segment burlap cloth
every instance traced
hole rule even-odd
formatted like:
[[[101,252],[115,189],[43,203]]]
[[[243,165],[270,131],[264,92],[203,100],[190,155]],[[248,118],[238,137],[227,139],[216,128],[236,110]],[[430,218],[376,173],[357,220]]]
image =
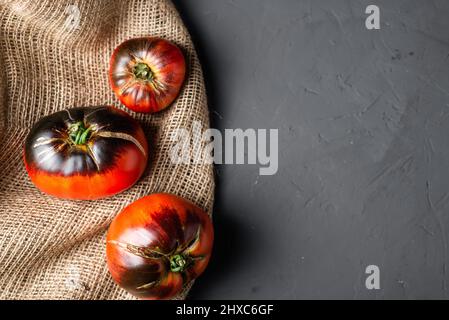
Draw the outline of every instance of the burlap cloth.
[[[211,213],[214,191],[213,168],[209,165],[173,165],[168,156],[172,145],[171,132],[177,128],[190,128],[194,120],[202,121],[205,129],[209,124],[206,97],[201,68],[188,33],[173,5],[167,0],[45,0],[0,0],[0,299],[133,299],[130,295],[114,284],[109,275],[105,261],[105,233],[112,218],[126,205],[147,194],[155,192],[170,192],[188,198]],[[60,200],[43,194],[34,187],[27,176],[22,160],[22,146],[31,125],[41,117],[59,110],[71,107],[107,104],[120,105],[108,85],[107,76],[109,59],[114,48],[125,39],[144,35],[160,36],[175,42],[184,50],[188,64],[187,80],[179,98],[168,110],[155,115],[131,114],[141,121],[148,135],[153,152],[149,167],[141,180],[128,191],[108,199],[97,201],[70,201]],[[70,5],[75,5],[80,14],[78,27],[76,12]],[[186,296],[187,288],[179,298]]]

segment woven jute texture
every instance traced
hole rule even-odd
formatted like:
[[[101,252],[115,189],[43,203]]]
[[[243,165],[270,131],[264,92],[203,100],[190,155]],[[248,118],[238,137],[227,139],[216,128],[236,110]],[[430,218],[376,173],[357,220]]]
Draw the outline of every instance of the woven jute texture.
[[[214,193],[213,169],[211,165],[191,164],[172,164],[168,153],[174,143],[172,133],[178,128],[191,129],[193,121],[201,121],[205,130],[209,125],[206,97],[201,68],[189,35],[173,5],[167,0],[48,0],[19,1],[0,0],[0,299],[134,299],[130,295],[115,285],[109,276],[105,260],[105,236],[109,223],[122,208],[144,195],[156,192],[169,192],[185,197],[211,213]],[[137,36],[158,36],[173,41],[184,51],[188,65],[187,79],[179,98],[167,110],[155,115],[130,113],[143,124],[152,150],[152,156],[145,174],[135,186],[119,195],[101,201],[73,201],[61,200],[43,194],[31,184],[22,162],[23,144],[29,129],[41,117],[66,108],[109,104],[122,108],[109,87],[107,77],[109,59],[114,48],[123,41]],[[178,298],[186,297],[187,287]]]

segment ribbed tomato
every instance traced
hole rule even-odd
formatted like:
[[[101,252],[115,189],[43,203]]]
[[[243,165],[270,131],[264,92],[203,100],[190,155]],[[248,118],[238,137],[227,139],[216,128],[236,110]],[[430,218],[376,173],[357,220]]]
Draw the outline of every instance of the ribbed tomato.
[[[179,293],[185,284],[199,276],[205,269],[210,258],[214,236],[212,223],[210,217],[201,209],[192,203],[180,197],[169,194],[161,193],[147,196],[138,200],[127,207],[115,217],[108,231],[106,252],[108,266],[113,279],[122,287],[135,296],[146,299],[169,299]]]
[[[28,135],[25,143],[24,158],[26,168],[32,181],[41,191],[60,198],[86,200],[102,198],[116,194],[132,186],[143,173],[147,163],[148,155],[148,147],[144,133],[139,123],[125,112],[112,107],[101,106],[76,108],[57,112],[43,118],[36,123]]]
[[[109,75],[111,87],[121,102],[130,109],[137,112],[151,113],[159,111],[165,108],[172,103],[179,93],[185,77],[186,68],[184,56],[179,48],[174,44],[164,39],[147,37],[145,38],[136,38],[125,41],[116,48],[111,57]]]

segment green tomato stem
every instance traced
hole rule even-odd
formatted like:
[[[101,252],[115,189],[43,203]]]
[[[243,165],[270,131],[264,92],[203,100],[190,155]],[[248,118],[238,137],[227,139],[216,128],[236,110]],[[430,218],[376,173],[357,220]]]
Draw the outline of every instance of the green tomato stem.
[[[177,272],[181,273],[184,272],[184,271],[187,266],[187,261],[186,257],[180,254],[176,254],[170,258],[170,270],[173,272]]]
[[[92,128],[90,127],[86,128],[83,122],[78,122],[74,124],[72,124],[69,128],[69,135],[72,142],[76,145],[82,145],[86,144],[90,135]]]
[[[151,69],[146,63],[140,62],[136,64],[133,69],[133,74],[134,74],[136,78],[147,81],[151,81],[153,79],[154,75]]]

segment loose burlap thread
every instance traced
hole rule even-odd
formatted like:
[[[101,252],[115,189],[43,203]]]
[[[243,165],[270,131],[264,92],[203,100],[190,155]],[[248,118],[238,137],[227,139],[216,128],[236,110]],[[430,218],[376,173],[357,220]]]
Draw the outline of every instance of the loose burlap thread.
[[[32,0],[0,0],[0,299],[134,299],[129,294],[114,284],[108,273],[105,258],[105,236],[109,223],[122,208],[141,197],[154,192],[169,192],[185,197],[211,213],[214,193],[213,169],[211,165],[191,164],[175,164],[170,161],[169,152],[174,143],[171,138],[174,131],[180,128],[190,129],[193,121],[201,121],[204,128],[210,126],[202,71],[190,37],[172,3],[166,0]],[[174,42],[184,51],[188,65],[188,74],[183,90],[173,105],[163,112],[153,115],[131,113],[143,125],[150,143],[152,156],[145,174],[135,186],[121,194],[107,199],[95,201],[74,201],[62,200],[43,194],[33,186],[27,175],[22,159],[24,140],[32,125],[41,117],[66,108],[109,104],[122,108],[108,85],[108,62],[114,48],[123,41],[137,36],[159,36]],[[185,289],[177,298],[184,298],[189,288]]]

